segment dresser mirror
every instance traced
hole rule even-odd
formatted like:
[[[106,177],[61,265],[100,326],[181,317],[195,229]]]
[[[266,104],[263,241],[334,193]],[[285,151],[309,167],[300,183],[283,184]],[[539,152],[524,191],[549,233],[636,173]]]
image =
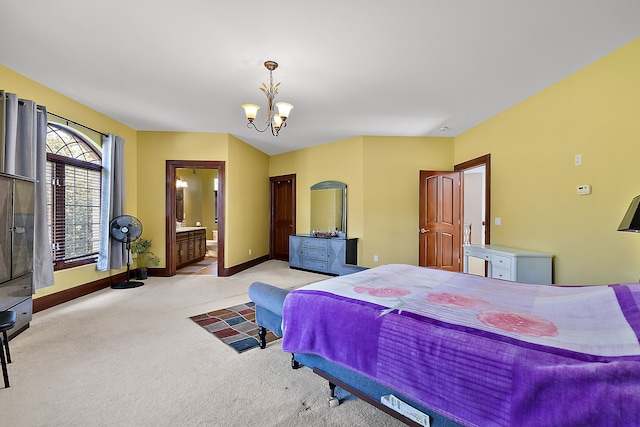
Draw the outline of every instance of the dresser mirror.
[[[346,237],[346,224],[347,188],[346,184],[336,181],[324,181],[311,186],[311,220],[310,222],[311,230],[336,231],[344,233],[342,237]]]

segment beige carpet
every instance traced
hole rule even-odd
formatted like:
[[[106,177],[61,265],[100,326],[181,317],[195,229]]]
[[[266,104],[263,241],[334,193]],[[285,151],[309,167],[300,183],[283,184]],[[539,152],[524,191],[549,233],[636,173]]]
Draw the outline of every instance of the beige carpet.
[[[290,355],[281,352],[280,341],[272,342],[265,350],[255,349],[239,354],[193,323],[188,317],[213,309],[226,307],[248,301],[247,290],[251,282],[259,280],[286,288],[324,279],[322,275],[289,269],[287,262],[270,261],[229,278],[195,275],[182,275],[169,278],[148,278],[142,287],[124,290],[106,289],[36,314],[29,329],[10,342],[13,362],[9,367],[11,388],[0,390],[0,425],[7,426],[322,426],[394,426],[402,424],[360,400],[350,400],[333,409],[327,406],[328,384],[308,369],[292,370],[289,364]]]

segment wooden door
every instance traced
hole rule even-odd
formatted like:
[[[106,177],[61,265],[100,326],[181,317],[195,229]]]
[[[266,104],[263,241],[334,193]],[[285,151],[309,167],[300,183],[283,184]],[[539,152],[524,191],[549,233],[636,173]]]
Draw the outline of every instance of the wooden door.
[[[285,176],[271,177],[271,211],[270,258],[285,261],[289,261],[289,236],[295,233],[295,175],[287,175]]]
[[[453,271],[461,271],[461,229],[460,172],[420,171],[419,218],[419,265]]]

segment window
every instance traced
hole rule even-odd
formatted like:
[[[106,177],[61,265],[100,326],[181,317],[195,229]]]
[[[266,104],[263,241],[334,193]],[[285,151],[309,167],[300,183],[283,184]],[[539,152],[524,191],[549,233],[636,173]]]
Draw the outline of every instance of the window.
[[[96,261],[99,248],[99,227],[101,188],[101,151],[96,144],[86,136],[71,128],[57,123],[49,122],[47,136],[47,180],[49,184],[47,194],[47,216],[55,271]]]

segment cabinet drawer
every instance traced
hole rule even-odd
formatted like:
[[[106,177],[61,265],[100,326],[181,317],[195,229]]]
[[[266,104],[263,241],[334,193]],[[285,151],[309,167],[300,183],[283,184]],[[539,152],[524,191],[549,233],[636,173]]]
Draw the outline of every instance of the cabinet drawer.
[[[327,272],[328,270],[328,261],[324,260],[325,261],[306,258],[304,258],[302,264],[303,268],[316,271],[323,272]]]
[[[326,261],[327,257],[327,252],[326,248],[312,248],[304,247],[303,250],[303,258],[306,259],[310,259]]]
[[[511,268],[511,259],[510,257],[494,254],[491,257],[491,261],[494,267],[502,268],[505,269],[510,270]]]
[[[7,332],[9,337],[16,335],[20,330],[28,326],[32,318],[32,300],[33,299],[29,298],[24,300],[20,303],[8,309],[16,312],[16,321],[15,325],[12,329]]]
[[[307,238],[303,240],[303,246],[307,248],[321,248],[326,249],[327,245],[327,240],[322,239],[318,238]]]
[[[11,280],[0,285],[0,310],[4,310],[32,296],[32,273],[29,273],[18,278]]]
[[[506,280],[512,280],[511,277],[511,271],[508,269],[506,269],[494,266],[493,268],[492,266],[492,272],[491,277],[494,278]]]
[[[465,255],[471,257],[483,259],[490,262],[491,256],[489,253],[481,251],[477,251],[472,249],[465,249]]]

